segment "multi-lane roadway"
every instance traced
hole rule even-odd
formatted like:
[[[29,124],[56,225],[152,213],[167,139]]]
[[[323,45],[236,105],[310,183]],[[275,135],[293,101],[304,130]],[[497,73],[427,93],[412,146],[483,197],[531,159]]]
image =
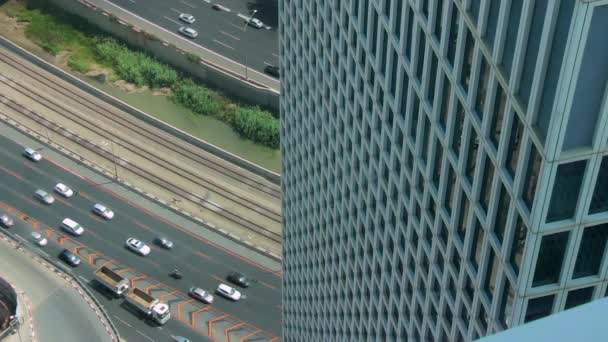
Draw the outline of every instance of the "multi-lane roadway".
[[[262,72],[266,65],[278,65],[278,32],[277,27],[268,26],[277,22],[264,23],[264,28],[257,29],[245,25],[245,21],[255,9],[246,3],[255,4],[255,2],[239,0],[219,0],[215,1],[197,0],[180,0],[172,1],[150,0],[106,0],[162,27],[176,33],[180,26],[189,26],[198,31],[198,35],[193,42],[258,71]],[[180,13],[192,14],[196,20],[193,24],[189,25],[180,21],[178,17]],[[211,7],[215,4],[219,4],[227,10],[215,10]],[[256,12],[255,17],[262,19],[270,16],[261,16],[260,12]]]
[[[27,238],[33,230],[44,233],[49,240],[49,245],[43,248],[50,256],[55,256],[65,247],[77,253],[84,262],[73,271],[84,281],[90,283],[94,270],[105,265],[131,279],[132,285],[143,289],[170,304],[173,318],[168,324],[160,328],[150,326],[121,306],[121,300],[112,300],[93,290],[114,319],[119,331],[127,336],[127,340],[147,340],[162,341],[178,335],[189,337],[194,341],[206,340],[205,335],[217,341],[247,341],[253,339],[257,341],[276,341],[280,335],[280,274],[214,242],[207,240],[204,234],[195,234],[147,209],[145,202],[134,203],[81,175],[79,170],[67,169],[60,159],[52,160],[46,158],[37,163],[27,160],[21,154],[24,147],[4,137],[0,137],[0,211],[9,212],[14,216],[16,223],[11,232]],[[214,291],[220,282],[226,283],[225,276],[232,270],[243,272],[256,281],[249,289],[241,289],[246,298],[234,303],[217,296],[213,305],[206,305],[191,299],[186,294],[189,287],[195,286]],[[77,194],[67,199],[55,195],[56,201],[51,205],[45,205],[33,198],[34,191],[40,188],[50,192],[57,182],[68,184]],[[136,237],[152,246],[151,255],[144,257],[138,256],[124,248],[127,237]],[[84,235],[77,237],[69,236],[58,227],[66,216],[78,222],[85,228]],[[110,222],[91,214],[92,206],[100,201],[115,210],[116,216]],[[172,250],[161,250],[151,242],[158,235],[168,236],[176,244]],[[175,267],[183,273],[183,279],[177,281],[167,275]]]

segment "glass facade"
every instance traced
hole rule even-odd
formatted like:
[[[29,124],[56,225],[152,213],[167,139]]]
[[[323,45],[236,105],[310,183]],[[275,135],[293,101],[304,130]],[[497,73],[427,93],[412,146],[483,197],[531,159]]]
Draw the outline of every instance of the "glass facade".
[[[605,89],[608,63],[584,64],[591,54],[602,58],[608,50],[599,30],[608,26],[608,0],[587,1],[367,0],[280,0],[281,101],[283,216],[284,227],[283,336],[285,341],[467,341],[531,321],[603,296],[607,292],[608,277],[604,259],[607,235],[608,130],[598,130],[608,119],[598,97],[598,89]],[[579,96],[593,99],[586,108],[567,107]],[[575,120],[579,109],[594,122],[588,125]],[[591,64],[596,74],[586,73]],[[579,42],[585,53],[577,54]]]

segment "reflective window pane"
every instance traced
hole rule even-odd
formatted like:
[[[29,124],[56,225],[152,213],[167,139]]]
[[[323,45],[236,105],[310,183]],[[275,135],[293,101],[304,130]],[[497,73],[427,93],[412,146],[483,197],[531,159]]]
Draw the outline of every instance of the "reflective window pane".
[[[603,158],[597,179],[589,211],[590,215],[591,214],[608,211],[608,156]]]
[[[587,276],[597,275],[599,273],[601,262],[602,262],[608,237],[608,224],[602,224],[596,226],[585,228],[579,249],[573,274],[574,279]]]
[[[506,164],[506,168],[510,175],[514,178],[516,170],[518,159],[520,153],[520,149],[522,137],[523,129],[522,125],[518,117],[514,114],[512,123],[511,128],[507,154],[505,164]]]
[[[531,145],[529,158],[528,163],[528,167],[526,171],[524,187],[523,188],[522,198],[526,205],[529,211],[531,211],[535,195],[536,186],[541,165],[541,157],[536,149],[534,145]]]
[[[593,294],[594,287],[589,287],[570,291],[567,296],[565,307],[565,309],[569,309],[589,302],[591,301]]]
[[[569,231],[543,236],[538,257],[536,264],[532,287],[535,287],[555,283],[559,281],[561,271],[569,236]]]
[[[470,261],[477,272],[479,265],[481,257],[483,243],[485,238],[485,233],[483,227],[479,221],[479,220],[475,219],[475,227],[474,234],[472,239],[470,257]]]
[[[499,258],[496,257],[494,250],[490,247],[490,255],[488,261],[487,268],[486,266],[485,280],[483,286],[484,286],[484,290],[491,302],[494,292],[496,286],[496,282],[498,273]]]
[[[547,296],[535,298],[529,300],[524,321],[526,323],[541,318],[548,316],[551,313],[555,296],[556,295],[551,295]]]
[[[483,209],[487,212],[491,195],[491,186],[494,175],[494,168],[491,160],[489,156],[486,156],[485,163],[483,180],[482,181],[480,200],[480,203]]]
[[[585,171],[587,161],[583,160],[575,162],[558,165],[555,182],[553,188],[549,210],[547,216],[547,222],[552,222],[574,218],[574,216]]]
[[[494,233],[498,240],[502,244],[506,227],[506,224],[508,216],[510,200],[510,197],[504,185],[501,185],[500,195],[497,210],[496,219],[494,223]]]
[[[519,215],[517,215],[517,219],[516,224],[514,231],[514,235],[511,243],[511,247],[509,257],[509,263],[513,269],[516,275],[518,274],[523,256],[523,252],[527,234],[527,228]]]

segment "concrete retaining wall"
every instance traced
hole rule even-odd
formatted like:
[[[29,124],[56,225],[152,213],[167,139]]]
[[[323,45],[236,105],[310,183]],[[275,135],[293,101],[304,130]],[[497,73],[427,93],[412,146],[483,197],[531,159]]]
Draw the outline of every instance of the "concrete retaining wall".
[[[86,20],[90,23],[133,46],[149,52],[160,60],[200,79],[211,86],[245,102],[273,109],[277,112],[279,111],[279,94],[263,86],[250,82],[245,82],[240,76],[201,59],[198,63],[188,60],[186,53],[168,42],[164,42],[129,23],[104,11],[85,0],[48,0],[59,7]]]
[[[276,184],[280,184],[280,175],[259,166],[220,148],[214,145],[199,139],[177,128],[167,124],[141,111],[118,99],[94,87],[72,75],[67,73],[32,54],[1,36],[0,37],[0,45],[55,75],[89,93],[134,116],[143,121],[167,132],[187,142],[240,167],[267,179]]]

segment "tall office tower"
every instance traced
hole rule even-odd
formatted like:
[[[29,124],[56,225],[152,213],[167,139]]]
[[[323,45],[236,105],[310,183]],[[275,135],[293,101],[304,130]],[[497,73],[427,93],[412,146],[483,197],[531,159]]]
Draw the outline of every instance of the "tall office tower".
[[[605,253],[608,230],[608,112],[606,89],[608,74],[608,1],[576,0],[280,0],[284,243],[283,317],[285,341],[468,341],[605,296],[608,280],[608,262]]]

